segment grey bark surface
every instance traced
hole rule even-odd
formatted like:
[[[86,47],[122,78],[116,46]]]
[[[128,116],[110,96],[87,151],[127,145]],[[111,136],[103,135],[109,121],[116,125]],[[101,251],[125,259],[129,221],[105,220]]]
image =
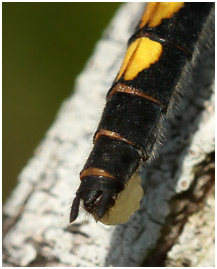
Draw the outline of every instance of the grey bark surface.
[[[210,87],[211,71],[204,75],[195,70],[195,79],[189,84],[194,95],[190,95],[181,102],[182,105],[164,125],[164,142],[155,158],[141,170],[142,183],[144,190],[144,197],[141,203],[141,208],[130,219],[128,223],[116,226],[106,226],[100,223],[96,223],[91,217],[81,214],[76,222],[70,226],[68,220],[72,201],[79,184],[79,173],[92,147],[92,138],[105,103],[105,96],[120,66],[126,47],[127,41],[137,24],[144,9],[144,3],[129,3],[122,6],[97,45],[93,55],[77,80],[74,93],[62,106],[54,123],[48,131],[43,141],[36,150],[34,155],[22,172],[19,177],[19,183],[3,208],[4,220],[3,256],[4,266],[69,266],[73,267],[104,266],[214,266],[214,166],[214,86]],[[214,69],[211,63],[209,68]]]

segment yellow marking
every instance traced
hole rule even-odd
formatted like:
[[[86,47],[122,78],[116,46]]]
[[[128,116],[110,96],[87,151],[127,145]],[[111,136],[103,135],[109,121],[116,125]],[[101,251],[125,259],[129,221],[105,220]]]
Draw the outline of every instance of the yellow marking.
[[[116,82],[124,73],[124,79],[127,80],[133,80],[138,74],[140,72],[145,69],[149,69],[150,65],[158,61],[161,54],[162,54],[163,48],[163,47],[159,42],[153,41],[146,37],[142,37],[137,39],[129,46],[129,47],[127,51],[122,65],[119,73],[117,77]]]
[[[162,19],[169,18],[170,18],[176,13],[184,6],[184,2],[152,2],[147,4],[147,7],[144,14],[142,18],[142,21],[139,27],[140,28],[141,28],[147,24],[148,24],[149,27],[155,27],[161,24],[162,20]]]
[[[135,146],[134,143],[118,134],[118,133],[108,130],[104,129],[100,129],[97,133],[94,140],[94,143],[98,140],[100,136],[105,135],[103,136],[108,136],[113,138],[121,140],[133,146]]]
[[[113,88],[107,98],[108,99],[112,97],[116,92],[120,92],[134,95],[142,97],[152,101],[153,102],[159,105],[164,109],[164,105],[158,100],[156,98],[152,97],[147,94],[142,92],[142,91],[131,86],[127,86],[127,85],[121,83],[117,83]]]
[[[82,171],[81,171],[80,175],[80,179],[81,179],[87,176],[99,176],[108,177],[114,179],[115,179],[112,175],[105,171],[101,169],[97,168],[90,167],[86,169]]]

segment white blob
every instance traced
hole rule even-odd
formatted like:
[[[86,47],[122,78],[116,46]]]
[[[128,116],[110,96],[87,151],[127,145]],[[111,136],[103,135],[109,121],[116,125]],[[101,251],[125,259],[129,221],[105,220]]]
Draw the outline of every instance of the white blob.
[[[113,225],[122,224],[128,222],[129,219],[132,214],[139,209],[140,205],[140,202],[143,196],[143,190],[141,186],[141,179],[137,172],[131,178],[125,188],[118,196],[115,202],[115,205],[109,209],[108,213],[105,214],[100,220],[103,224],[108,225]]]

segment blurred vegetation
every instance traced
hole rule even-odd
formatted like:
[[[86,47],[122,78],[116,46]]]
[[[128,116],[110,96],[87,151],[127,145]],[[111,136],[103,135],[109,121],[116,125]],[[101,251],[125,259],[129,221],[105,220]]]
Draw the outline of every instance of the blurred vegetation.
[[[5,2],[2,4],[3,24],[2,28],[3,42],[3,48],[2,52],[3,58],[3,150],[3,202],[7,197],[16,184],[17,176],[28,160],[44,135],[49,126],[51,125],[62,102],[72,91],[75,78],[83,68],[85,63],[92,52],[95,44],[117,9],[121,3],[27,3]]]

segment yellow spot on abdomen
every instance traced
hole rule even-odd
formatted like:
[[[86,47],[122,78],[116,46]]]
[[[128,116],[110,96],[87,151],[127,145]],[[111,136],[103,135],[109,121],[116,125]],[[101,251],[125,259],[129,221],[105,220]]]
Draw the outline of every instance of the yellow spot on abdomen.
[[[124,60],[117,78],[116,81],[124,74],[124,79],[127,80],[133,80],[138,74],[140,72],[145,69],[149,68],[151,64],[153,64],[159,60],[160,55],[161,55],[163,50],[163,46],[158,42],[149,39],[149,38],[145,37],[141,37],[134,41],[129,47],[126,53]]]
[[[162,19],[169,18],[170,18],[176,13],[184,6],[184,2],[151,2],[153,3],[148,3],[144,14],[142,18],[142,23],[141,21],[140,28],[141,28],[147,24],[148,24],[149,27],[155,27],[161,24]]]

